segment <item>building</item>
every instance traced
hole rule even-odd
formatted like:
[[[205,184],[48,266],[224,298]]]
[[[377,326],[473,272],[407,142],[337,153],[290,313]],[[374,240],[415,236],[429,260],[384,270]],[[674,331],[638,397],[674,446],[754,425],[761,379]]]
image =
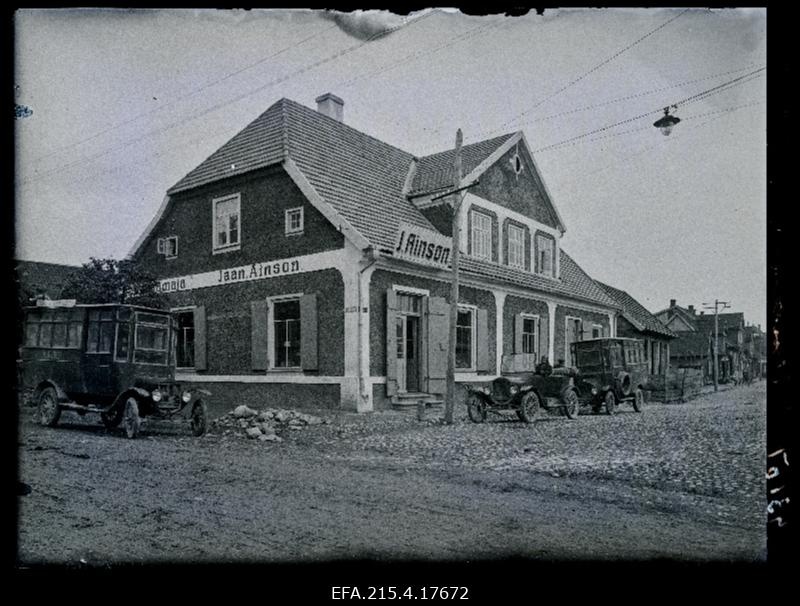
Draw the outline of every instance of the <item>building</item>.
[[[58,299],[69,275],[80,268],[76,266],[23,260],[16,260],[15,267],[17,286],[20,302],[32,303],[41,298],[50,299]]]
[[[685,308],[677,305],[675,299],[671,299],[669,308],[657,312],[655,316],[678,335],[673,344],[671,358],[671,363],[680,368],[702,368],[707,379],[712,379],[715,341],[715,314],[697,313],[692,305]],[[717,313],[719,354],[718,381],[724,383],[731,381],[738,382],[744,377],[744,367],[747,363],[746,358],[743,354],[745,331],[745,322],[743,313]]]
[[[678,335],[663,324],[627,292],[597,281],[603,290],[621,306],[621,312],[617,320],[617,336],[643,339],[645,355],[649,365],[649,371],[652,375],[665,376],[669,368],[670,356],[670,343]]]
[[[180,335],[177,351],[180,378],[202,384],[233,401],[254,398],[293,406],[312,404],[365,412],[444,393],[448,336],[451,244],[449,202],[436,195],[453,187],[453,151],[418,157],[343,124],[343,101],[328,93],[317,99],[317,111],[282,98],[168,190],[160,209],[130,254],[161,281],[160,290],[178,316]],[[569,362],[569,342],[591,336],[615,335],[618,306],[559,246],[565,226],[538,171],[522,131],[463,146],[463,183],[480,182],[466,193],[462,207],[462,283],[457,321],[457,383],[491,381],[503,368],[530,364],[541,357]]]

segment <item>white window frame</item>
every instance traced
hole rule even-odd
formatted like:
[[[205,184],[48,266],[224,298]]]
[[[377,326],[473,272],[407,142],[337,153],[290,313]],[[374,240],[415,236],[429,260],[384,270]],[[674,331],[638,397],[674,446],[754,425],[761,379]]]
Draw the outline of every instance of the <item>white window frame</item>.
[[[242,227],[241,204],[241,195],[239,193],[212,199],[212,250],[213,254],[235,251],[240,249],[243,235]],[[216,209],[218,204],[231,201],[236,200],[236,213],[238,216],[238,241],[234,244],[219,245],[217,241],[217,216]],[[228,230],[228,240],[230,235]]]
[[[507,248],[507,266],[522,269],[524,269],[525,265],[525,229],[512,223],[508,223],[507,228],[507,240],[506,244]],[[512,229],[519,234],[519,239],[513,243],[519,247],[517,250],[516,262],[512,262],[512,250],[516,250],[516,246],[512,247]]]
[[[476,335],[477,325],[477,306],[468,304],[458,304],[458,312],[469,312],[471,318],[470,329],[471,333],[470,346],[470,367],[460,367],[456,366],[455,371],[458,372],[476,372],[477,364],[476,366],[477,342]]]
[[[470,208],[471,218],[471,231],[470,235],[471,249],[471,256],[480,259],[492,261],[492,235],[493,225],[492,216],[475,208]],[[488,229],[477,229],[476,215],[483,220],[488,221]],[[480,240],[481,248],[485,248],[485,254],[479,254],[479,248],[477,245]],[[478,237],[479,233],[485,238],[483,240]]]
[[[535,265],[535,273],[547,277],[554,278],[556,273],[555,263],[556,247],[556,240],[542,233],[536,233],[534,237],[534,248],[536,252]],[[542,270],[541,255],[543,249],[540,245],[540,240],[548,243],[548,249],[550,252],[550,268],[547,272]]]
[[[524,353],[524,335],[526,334],[524,331],[524,320],[534,320],[535,324],[534,342],[536,343],[534,354],[536,354],[537,362],[541,355],[540,351],[538,351],[540,338],[541,337],[540,330],[541,332],[540,316],[537,314],[522,313],[521,316],[523,320],[523,332],[522,345],[523,351],[519,353]]]
[[[289,236],[302,235],[304,231],[304,207],[296,207],[285,210],[285,235]],[[295,228],[291,228],[291,218],[294,213],[299,213],[299,227]]]
[[[603,337],[604,329],[602,325],[602,324],[593,323],[592,326],[592,331],[593,335],[592,338],[601,338]],[[594,337],[594,334],[596,328],[599,332],[599,337]]]
[[[300,366],[276,366],[275,353],[275,308],[275,304],[289,301],[300,300],[304,293],[292,293],[267,298],[268,316],[267,339],[268,355],[267,366],[268,372],[297,372],[302,371],[302,357]],[[302,314],[300,320],[301,334],[302,336]]]

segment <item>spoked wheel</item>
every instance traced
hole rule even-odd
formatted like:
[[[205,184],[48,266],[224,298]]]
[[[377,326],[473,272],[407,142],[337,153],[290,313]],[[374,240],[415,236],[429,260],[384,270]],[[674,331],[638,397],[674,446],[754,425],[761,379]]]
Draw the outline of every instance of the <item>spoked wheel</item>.
[[[487,413],[486,406],[483,400],[475,394],[471,394],[468,398],[467,403],[468,414],[471,421],[475,423],[481,423],[485,421],[487,417]]]
[[[527,423],[532,423],[534,420],[540,408],[540,402],[536,392],[530,391],[523,396],[520,404],[519,415],[522,420]]]
[[[642,389],[638,388],[635,391],[633,403],[633,407],[636,412],[642,412],[644,405],[644,393]]]
[[[613,391],[609,390],[606,394],[604,398],[604,402],[605,410],[606,414],[611,415],[615,415],[616,403],[616,398]]]
[[[100,414],[102,422],[107,429],[112,429],[118,426],[122,421],[124,413],[124,409],[122,406],[116,405],[111,410],[105,411]]]
[[[134,397],[129,397],[126,401],[124,409],[123,422],[126,436],[131,439],[135,438],[139,432],[141,421],[139,414],[138,403]]]
[[[58,404],[58,396],[54,387],[46,387],[40,392],[38,400],[38,408],[37,412],[39,421],[43,426],[55,426],[60,416],[61,410]]]
[[[194,436],[200,436],[206,433],[208,413],[206,403],[199,399],[194,405],[192,409],[191,420],[190,422],[191,430]]]
[[[564,399],[565,405],[563,409],[564,412],[569,419],[577,419],[579,415],[580,403],[577,392],[571,389],[566,392]]]

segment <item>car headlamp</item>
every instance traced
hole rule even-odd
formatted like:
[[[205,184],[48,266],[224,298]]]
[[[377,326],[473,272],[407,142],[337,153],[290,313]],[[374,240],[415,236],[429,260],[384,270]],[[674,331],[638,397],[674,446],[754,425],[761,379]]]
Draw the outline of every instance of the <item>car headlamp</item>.
[[[181,400],[185,403],[188,403],[191,399],[192,395],[190,391],[184,391],[181,396]]]
[[[160,402],[162,398],[162,394],[158,388],[157,388],[152,391],[151,396],[151,397],[154,402]]]
[[[598,391],[595,387],[591,388],[591,394],[593,395],[597,395],[598,393]]]

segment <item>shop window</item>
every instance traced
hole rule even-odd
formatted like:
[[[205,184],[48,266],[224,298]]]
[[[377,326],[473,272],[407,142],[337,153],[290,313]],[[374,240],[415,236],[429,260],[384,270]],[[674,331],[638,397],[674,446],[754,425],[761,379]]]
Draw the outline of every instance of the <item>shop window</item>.
[[[459,308],[457,316],[456,335],[456,369],[469,370],[474,369],[474,346],[475,342],[474,335],[474,323],[475,316],[474,309],[466,308]]]
[[[235,195],[213,200],[213,215],[214,219],[213,223],[214,237],[213,247],[214,251],[222,251],[238,249],[240,245],[241,235],[240,210],[240,194]]]
[[[304,229],[304,210],[301,206],[300,208],[287,209],[285,212],[285,235],[299,235],[303,233]]]
[[[537,354],[539,332],[538,327],[538,318],[534,317],[524,317],[522,321],[522,353],[527,354]]]
[[[174,312],[174,316],[176,323],[176,366],[179,368],[195,368],[195,325],[194,320],[195,314],[194,310]]]
[[[492,220],[490,216],[473,210],[470,214],[471,218],[471,252],[472,256],[483,259],[490,260],[492,256]]]
[[[88,321],[86,349],[87,353],[111,353],[111,349],[114,333],[114,322],[113,311],[109,310],[91,310],[88,314]]]
[[[274,356],[274,368],[299,368],[301,364],[301,331],[300,302],[299,298],[291,300],[277,301],[273,304]]]
[[[536,246],[537,254],[536,271],[540,274],[550,276],[554,276],[555,271],[554,268],[555,242],[553,238],[549,236],[541,234],[536,234]]]
[[[525,230],[515,225],[508,225],[507,238],[508,265],[512,267],[524,268],[525,238]]]

